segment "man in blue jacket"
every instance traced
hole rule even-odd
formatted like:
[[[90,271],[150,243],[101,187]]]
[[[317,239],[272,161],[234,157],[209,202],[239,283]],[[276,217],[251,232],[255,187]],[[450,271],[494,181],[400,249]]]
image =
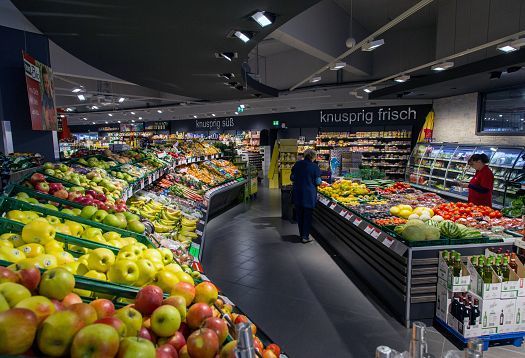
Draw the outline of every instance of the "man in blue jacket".
[[[317,201],[317,186],[321,184],[320,171],[318,165],[314,163],[316,156],[316,152],[310,149],[305,151],[304,155],[304,159],[296,162],[292,169],[290,178],[293,183],[293,189],[292,194],[295,207],[300,236],[303,243],[312,241],[309,235],[312,221],[313,211]]]

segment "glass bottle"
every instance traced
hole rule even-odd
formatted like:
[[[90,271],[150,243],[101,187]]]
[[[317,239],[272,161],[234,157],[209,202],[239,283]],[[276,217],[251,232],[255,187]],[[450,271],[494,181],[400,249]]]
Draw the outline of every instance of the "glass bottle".
[[[479,300],[478,299],[474,299],[473,304],[471,311],[471,320],[470,325],[473,326],[479,323],[478,320],[478,319],[480,316],[479,304]]]
[[[503,280],[502,268],[501,264],[501,260],[500,256],[497,256],[495,259],[493,266],[492,264],[492,268],[496,273],[496,274],[500,280],[500,281]]]
[[[510,275],[511,267],[509,266],[509,262],[508,257],[506,257],[503,259],[503,263],[500,268],[501,268],[501,280],[504,282],[508,282],[510,279]]]
[[[488,283],[492,283],[492,266],[490,258],[488,258],[487,261],[486,265],[484,266],[483,275],[483,282],[487,284]]]
[[[461,271],[462,267],[461,262],[461,257],[459,253],[456,253],[455,258],[455,260],[453,266],[453,276],[456,277],[460,277],[461,275]]]
[[[512,270],[517,274],[518,268],[518,266],[516,260],[516,255],[517,254],[513,253],[512,254],[510,257],[509,265]]]

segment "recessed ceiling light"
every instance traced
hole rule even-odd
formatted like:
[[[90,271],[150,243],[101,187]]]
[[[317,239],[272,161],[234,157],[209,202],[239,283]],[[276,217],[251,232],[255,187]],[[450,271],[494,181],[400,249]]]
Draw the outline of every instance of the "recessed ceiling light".
[[[72,91],[73,93],[77,93],[82,92],[82,89],[80,88],[74,88]]]
[[[131,115],[135,115],[135,112],[130,112]]]
[[[500,119],[502,117],[504,116],[501,114],[499,114]]]
[[[273,14],[268,13],[263,11],[259,11],[250,16],[262,27],[265,27],[272,24],[273,22],[272,18],[274,17]]]
[[[321,79],[321,76],[315,76],[310,79],[310,83],[315,83],[321,81],[322,77]]]
[[[118,100],[119,103],[123,103],[125,100],[125,98],[124,97],[120,97]]]
[[[114,114],[108,113],[108,116],[112,117],[113,115]]]
[[[90,107],[94,110],[98,110],[99,108],[99,107],[94,105],[95,106]]]
[[[135,123],[135,120],[132,119],[131,122],[134,123]]]
[[[78,95],[77,96],[80,101],[85,101],[86,99],[84,95],[83,94],[80,94]]]
[[[518,39],[509,42],[503,43],[497,46],[497,49],[502,52],[507,53],[513,52],[518,50],[523,46],[525,46],[525,38],[520,38],[522,39]]]
[[[87,121],[87,118],[85,117],[84,116],[83,120]]]
[[[70,107],[66,108],[67,113],[68,112],[70,112],[74,111],[73,108],[68,108]]]
[[[58,117],[62,118],[66,118],[66,116],[65,115],[61,115]]]
[[[162,110],[157,110],[157,111],[160,115],[162,112]]]
[[[402,75],[400,76],[395,78],[394,81],[400,83],[406,82],[407,81],[411,78],[410,77],[409,75]]]
[[[97,124],[94,122],[92,122],[92,124]]]
[[[365,87],[364,92],[369,93],[373,92],[376,88],[377,87],[371,86],[366,88]]]
[[[233,113],[236,115],[240,114],[236,111]]]
[[[364,45],[363,44],[362,51],[372,51],[377,48],[381,46],[385,43],[384,39],[380,39],[378,40],[374,40],[370,41]]]
[[[344,62],[339,62],[335,63],[332,67],[331,65],[330,70],[339,70],[345,67],[346,65],[346,63]]]
[[[236,37],[245,43],[247,43],[250,39],[250,37],[246,34],[240,31],[235,31],[234,34],[235,38]]]
[[[116,122],[121,123],[121,121],[119,120]]]
[[[443,71],[453,67],[455,62],[449,61],[434,65],[431,68],[431,70],[436,71]]]
[[[214,113],[210,114],[214,117],[216,116]]]
[[[198,118],[198,116],[196,115],[192,116],[195,118]]]
[[[105,124],[108,124],[110,122],[106,121],[105,120]]]
[[[141,120],[142,120],[142,117],[139,116],[138,119]]]
[[[220,53],[220,56],[227,60],[231,62],[232,61],[232,57],[230,53]]]

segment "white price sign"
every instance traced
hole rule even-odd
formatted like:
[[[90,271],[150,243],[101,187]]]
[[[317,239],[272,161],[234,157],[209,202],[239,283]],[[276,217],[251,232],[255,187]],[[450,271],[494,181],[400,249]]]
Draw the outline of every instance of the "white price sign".
[[[356,217],[355,218],[353,221],[353,224],[357,226],[359,226],[361,224],[362,220],[360,218]]]
[[[371,235],[374,239],[378,239],[379,235],[380,237],[381,231],[374,229],[373,230],[371,233]]]
[[[390,247],[394,244],[395,240],[389,237],[386,237],[383,241],[382,243],[386,246],[390,248]]]
[[[336,208],[337,204],[333,203],[329,206],[330,208],[330,209],[334,210]]]
[[[340,211],[339,215],[342,215],[340,216],[345,217],[347,213],[347,211],[343,209],[343,210]]]
[[[371,234],[374,229],[372,226],[368,225],[367,226],[364,230],[366,233]]]
[[[347,213],[345,217],[346,219],[350,221],[354,219],[354,216],[352,214],[348,213]]]

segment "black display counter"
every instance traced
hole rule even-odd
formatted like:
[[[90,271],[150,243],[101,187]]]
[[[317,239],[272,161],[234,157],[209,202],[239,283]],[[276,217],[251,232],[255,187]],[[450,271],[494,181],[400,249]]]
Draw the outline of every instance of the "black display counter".
[[[338,263],[344,265],[356,274],[370,289],[381,303],[389,309],[396,318],[408,327],[415,321],[431,322],[435,314],[436,288],[438,277],[438,255],[441,250],[455,250],[464,255],[482,254],[489,247],[512,249],[513,242],[501,243],[484,243],[474,244],[410,247],[373,224],[351,211],[319,194],[318,204],[314,212],[312,231],[315,238],[332,254],[336,255]]]

